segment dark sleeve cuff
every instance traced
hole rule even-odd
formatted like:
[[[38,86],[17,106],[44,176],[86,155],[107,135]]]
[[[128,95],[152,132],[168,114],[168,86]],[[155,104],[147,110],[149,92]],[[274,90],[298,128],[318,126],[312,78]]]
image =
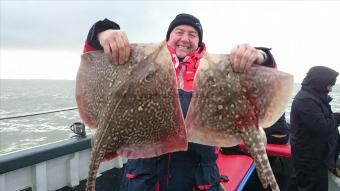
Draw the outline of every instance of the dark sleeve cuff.
[[[120,28],[120,26],[116,23],[105,18],[106,19],[96,22],[90,29],[86,40],[86,44],[90,46],[94,49],[97,50],[101,50],[103,49],[99,42],[97,37],[98,33],[99,33],[106,30],[111,29],[119,30]]]
[[[274,58],[270,51],[271,49],[272,48],[260,47],[255,47],[256,49],[261,50],[265,53],[266,53],[267,57],[267,58],[264,63],[261,64],[261,65],[269,67],[276,68],[276,63]]]

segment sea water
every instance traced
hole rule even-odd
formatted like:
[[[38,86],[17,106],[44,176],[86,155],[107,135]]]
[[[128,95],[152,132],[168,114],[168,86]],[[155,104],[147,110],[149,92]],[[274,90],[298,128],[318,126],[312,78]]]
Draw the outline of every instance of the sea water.
[[[0,82],[0,118],[31,113],[75,107],[76,107],[75,94],[75,81],[69,80],[2,80]],[[75,122],[81,121],[77,110],[66,111],[41,115],[12,119],[0,120],[0,155],[6,153],[20,150],[69,138],[75,134],[68,128]],[[340,85],[334,85],[331,95],[334,99],[331,103],[333,111],[340,111]],[[300,84],[295,84],[292,98],[300,88]],[[286,109],[286,116],[289,117],[291,100]],[[90,130],[87,127],[87,132]]]

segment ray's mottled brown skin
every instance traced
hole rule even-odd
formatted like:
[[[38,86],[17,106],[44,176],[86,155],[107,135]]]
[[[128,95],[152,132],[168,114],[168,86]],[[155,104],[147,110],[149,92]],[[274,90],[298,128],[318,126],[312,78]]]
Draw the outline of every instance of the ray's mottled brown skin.
[[[95,191],[95,181],[97,172],[101,161],[105,158],[113,158],[119,155],[129,158],[143,158],[157,156],[165,153],[183,150],[187,150],[186,132],[184,126],[184,121],[181,113],[174,70],[165,43],[160,44],[145,44],[131,45],[131,55],[129,61],[122,65],[112,65],[101,51],[90,52],[83,55],[81,64],[78,71],[76,85],[76,97],[80,115],[84,122],[89,126],[97,129],[94,137],[92,140],[92,151],[86,190],[91,191]]]
[[[260,66],[253,67],[245,73],[234,73],[228,60],[228,55],[218,55],[206,54],[199,67],[194,80],[193,98],[191,102],[185,123],[188,130],[188,141],[209,145],[222,146],[233,146],[239,144],[242,139],[255,161],[260,180],[265,188],[269,184],[273,190],[277,191],[279,188],[271,169],[265,149],[266,140],[262,127],[268,127],[276,121],[282,114],[287,104],[292,91],[293,83],[293,76],[283,73],[273,69]]]
[[[80,115],[84,122],[89,126],[98,129],[93,139],[87,190],[94,191],[96,175],[101,161],[105,158],[120,155],[130,158],[142,158],[156,156],[169,152],[187,149],[187,141],[182,114],[180,109],[175,74],[166,45],[162,43],[161,45],[153,44],[145,44],[131,45],[131,54],[130,59],[126,64],[117,66],[110,64],[102,52],[98,51],[84,54],[77,76],[76,97]],[[206,54],[199,67],[195,78],[193,96],[185,123],[187,127],[189,141],[203,144],[221,146],[230,146],[238,144],[240,140],[244,141],[255,161],[261,182],[265,187],[268,183],[275,190],[279,190],[269,164],[265,149],[263,130],[258,126],[267,127],[274,123],[283,112],[292,90],[293,78],[286,74],[278,72],[272,69],[254,67],[245,74],[233,73],[226,55],[212,55]]]

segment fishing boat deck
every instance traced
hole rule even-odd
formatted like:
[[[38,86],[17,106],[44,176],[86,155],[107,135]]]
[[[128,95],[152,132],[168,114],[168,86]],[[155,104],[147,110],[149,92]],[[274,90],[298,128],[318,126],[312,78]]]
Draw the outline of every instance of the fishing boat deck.
[[[123,169],[125,168],[114,168],[102,173],[102,175],[96,179],[96,190],[103,191],[108,191],[106,190],[114,191],[118,191],[119,189],[122,173],[123,175]],[[70,187],[64,187],[56,191],[83,191],[85,190],[86,180],[82,180],[78,186],[72,188]]]
[[[86,179],[88,170],[88,164],[90,156],[90,145],[91,135],[83,138],[74,138],[21,151],[0,156],[0,190],[13,191],[30,191],[34,190],[39,191],[53,190],[64,191],[68,191],[72,190],[81,191],[85,190]],[[124,168],[123,164],[126,160],[118,158],[115,160],[104,162],[101,165],[97,179],[96,186],[98,191],[107,191],[105,190],[115,191],[119,191],[120,182]],[[289,157],[283,157],[284,152],[268,152],[277,155],[276,159],[270,159],[274,174],[281,190],[293,190],[289,187],[294,185],[294,180],[291,161]],[[245,186],[240,190],[251,190],[249,191],[263,190],[256,175],[255,169],[246,180]],[[338,190],[340,186],[340,179],[330,173],[330,191]],[[233,162],[222,160],[223,163],[233,164]],[[225,175],[229,176],[227,173]]]

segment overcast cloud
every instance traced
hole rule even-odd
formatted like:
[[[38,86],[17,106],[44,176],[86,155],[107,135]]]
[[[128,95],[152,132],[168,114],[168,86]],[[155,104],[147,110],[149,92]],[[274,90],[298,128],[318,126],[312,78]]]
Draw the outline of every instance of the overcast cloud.
[[[168,25],[178,13],[186,12],[197,16],[201,21],[204,31],[204,40],[209,52],[227,53],[234,45],[247,42],[253,46],[264,46],[273,48],[272,52],[276,59],[280,70],[293,74],[297,82],[301,81],[307,70],[314,65],[326,65],[340,72],[339,53],[340,35],[340,1],[219,1],[148,1],[137,0],[123,1],[7,1],[0,0],[0,37],[1,67],[0,78],[39,78],[74,79],[79,60],[78,60],[88,31],[92,24],[101,19],[108,18],[120,24],[121,28],[127,32],[130,42],[158,42],[164,39]],[[46,64],[46,58],[50,58],[54,54],[61,55],[57,63],[63,62],[64,65],[54,63],[50,61]],[[23,60],[18,57],[18,53],[27,59]],[[63,55],[60,51],[68,53]]]
[[[129,16],[125,13],[127,8],[133,11],[136,7],[132,1],[122,4],[118,2],[113,2],[115,3],[104,1],[100,2],[82,1],[1,1],[1,48],[40,49],[80,49],[88,31],[92,24],[100,19],[107,17],[113,17],[116,15]]]
[[[1,1],[1,48],[38,49],[69,49],[73,50],[81,48],[88,32],[89,28],[97,21],[106,18],[113,20],[120,24],[123,29],[127,31],[132,42],[160,41],[164,39],[164,35],[162,31],[165,33],[168,25],[176,14],[180,12],[181,8],[177,8],[178,11],[174,10],[168,11],[167,9],[174,6],[172,2],[148,1],[87,1],[76,0],[72,1]],[[197,4],[194,1],[184,2],[176,1],[185,7]],[[198,4],[204,3],[199,1]]]

